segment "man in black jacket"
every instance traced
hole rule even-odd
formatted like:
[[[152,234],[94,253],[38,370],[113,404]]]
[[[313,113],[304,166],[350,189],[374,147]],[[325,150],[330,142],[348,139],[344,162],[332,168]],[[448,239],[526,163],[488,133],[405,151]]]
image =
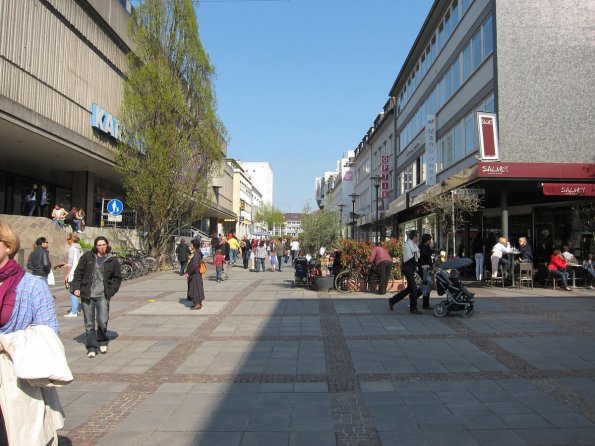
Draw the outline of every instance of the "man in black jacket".
[[[72,285],[73,294],[80,298],[85,321],[87,357],[91,358],[95,357],[98,350],[103,354],[107,353],[108,349],[107,327],[109,316],[109,302],[119,289],[122,280],[120,264],[117,258],[110,253],[111,249],[107,239],[102,236],[95,238],[93,251],[87,252],[81,257],[75,270]],[[97,327],[95,322],[97,318]]]
[[[27,267],[31,272],[32,275],[42,278],[47,282],[47,279],[52,267],[49,256],[48,247],[48,240],[44,237],[40,237],[35,241],[36,248],[30,255],[27,263]]]
[[[181,239],[179,244],[176,249],[176,253],[178,261],[179,261],[181,266],[179,274],[180,276],[184,276],[187,263],[188,263],[188,259],[191,253],[189,246],[186,244],[184,239]]]

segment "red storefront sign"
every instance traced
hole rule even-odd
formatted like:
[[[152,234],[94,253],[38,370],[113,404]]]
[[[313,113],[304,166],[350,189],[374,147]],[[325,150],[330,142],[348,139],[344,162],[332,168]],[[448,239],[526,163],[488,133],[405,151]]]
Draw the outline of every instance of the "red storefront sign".
[[[496,115],[492,113],[485,113],[481,112],[477,114],[479,132],[480,154],[480,159],[495,160],[499,159],[499,150]]]
[[[543,183],[543,191],[544,195],[563,196],[595,196],[595,184],[591,183]]]
[[[595,164],[567,163],[518,163],[496,162],[478,162],[478,177],[485,178],[511,178],[526,179],[530,178],[541,179],[595,179]]]

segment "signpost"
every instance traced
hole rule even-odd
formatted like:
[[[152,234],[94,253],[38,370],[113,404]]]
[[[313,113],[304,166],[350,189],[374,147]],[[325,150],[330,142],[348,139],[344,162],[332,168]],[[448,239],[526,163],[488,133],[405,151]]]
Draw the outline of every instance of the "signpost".
[[[122,215],[124,208],[122,201],[118,199],[109,199],[111,200],[104,199],[103,202],[104,210],[102,210],[102,216],[105,215],[105,210],[107,210],[107,222],[114,223],[122,223],[123,219],[123,215]],[[106,206],[105,203],[106,201],[108,201]]]

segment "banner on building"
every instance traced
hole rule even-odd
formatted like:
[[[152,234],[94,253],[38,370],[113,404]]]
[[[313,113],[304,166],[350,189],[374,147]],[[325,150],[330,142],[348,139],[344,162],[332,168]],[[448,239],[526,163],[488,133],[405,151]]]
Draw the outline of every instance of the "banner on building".
[[[493,113],[477,112],[477,121],[478,129],[480,154],[479,156],[481,160],[499,160],[499,150],[496,114]]]
[[[436,167],[437,163],[436,144],[436,119],[435,115],[427,115],[426,119],[425,130],[426,167],[426,185],[431,186],[436,185]]]
[[[543,183],[543,191],[544,195],[561,196],[595,196],[595,184],[589,183]]]

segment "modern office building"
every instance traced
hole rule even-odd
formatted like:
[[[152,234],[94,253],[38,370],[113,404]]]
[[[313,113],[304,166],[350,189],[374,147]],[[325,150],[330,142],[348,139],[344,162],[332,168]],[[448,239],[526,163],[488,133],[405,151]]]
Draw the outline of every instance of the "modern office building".
[[[48,186],[51,203],[60,203],[65,207],[75,205],[86,210],[88,225],[98,225],[101,218],[103,198],[124,198],[120,176],[114,169],[114,153],[119,129],[117,116],[123,96],[123,84],[127,68],[126,57],[133,45],[126,34],[132,5],[127,0],[0,0],[0,150],[3,160],[0,170],[0,214],[23,214],[24,198],[34,183]],[[231,198],[232,186],[221,186],[218,196],[208,196],[204,219],[217,224],[227,218],[236,218],[231,209]]]
[[[284,222],[285,220],[283,234],[289,236],[294,237],[298,237],[301,232],[303,232],[303,229],[301,225],[301,221],[302,213],[284,213]]]
[[[457,241],[463,240],[458,252],[468,252],[470,238],[480,231],[487,240],[501,234],[513,240],[523,235],[530,239],[539,260],[543,260],[554,246],[567,242],[578,256],[593,251],[595,174],[592,128],[595,121],[595,78],[595,49],[591,32],[595,11],[592,0],[576,0],[570,8],[565,0],[544,2],[536,0],[435,0],[389,93],[389,102],[395,101],[392,175],[388,176],[388,206],[379,210],[383,235],[401,235],[413,228],[444,236],[444,228],[438,228],[424,207],[426,194],[449,193],[463,187],[475,190],[483,200],[483,208],[457,229]],[[391,133],[376,121],[356,150],[356,193],[362,192],[367,203],[370,192],[367,165],[372,173],[382,173],[382,160],[374,157],[384,139],[373,136]],[[362,205],[358,197],[359,227],[366,230],[375,210]]]
[[[268,204],[273,205],[273,185],[274,175],[272,167],[269,162],[250,162],[237,160],[238,161],[253,184],[259,191],[262,195],[262,204],[264,205]]]

